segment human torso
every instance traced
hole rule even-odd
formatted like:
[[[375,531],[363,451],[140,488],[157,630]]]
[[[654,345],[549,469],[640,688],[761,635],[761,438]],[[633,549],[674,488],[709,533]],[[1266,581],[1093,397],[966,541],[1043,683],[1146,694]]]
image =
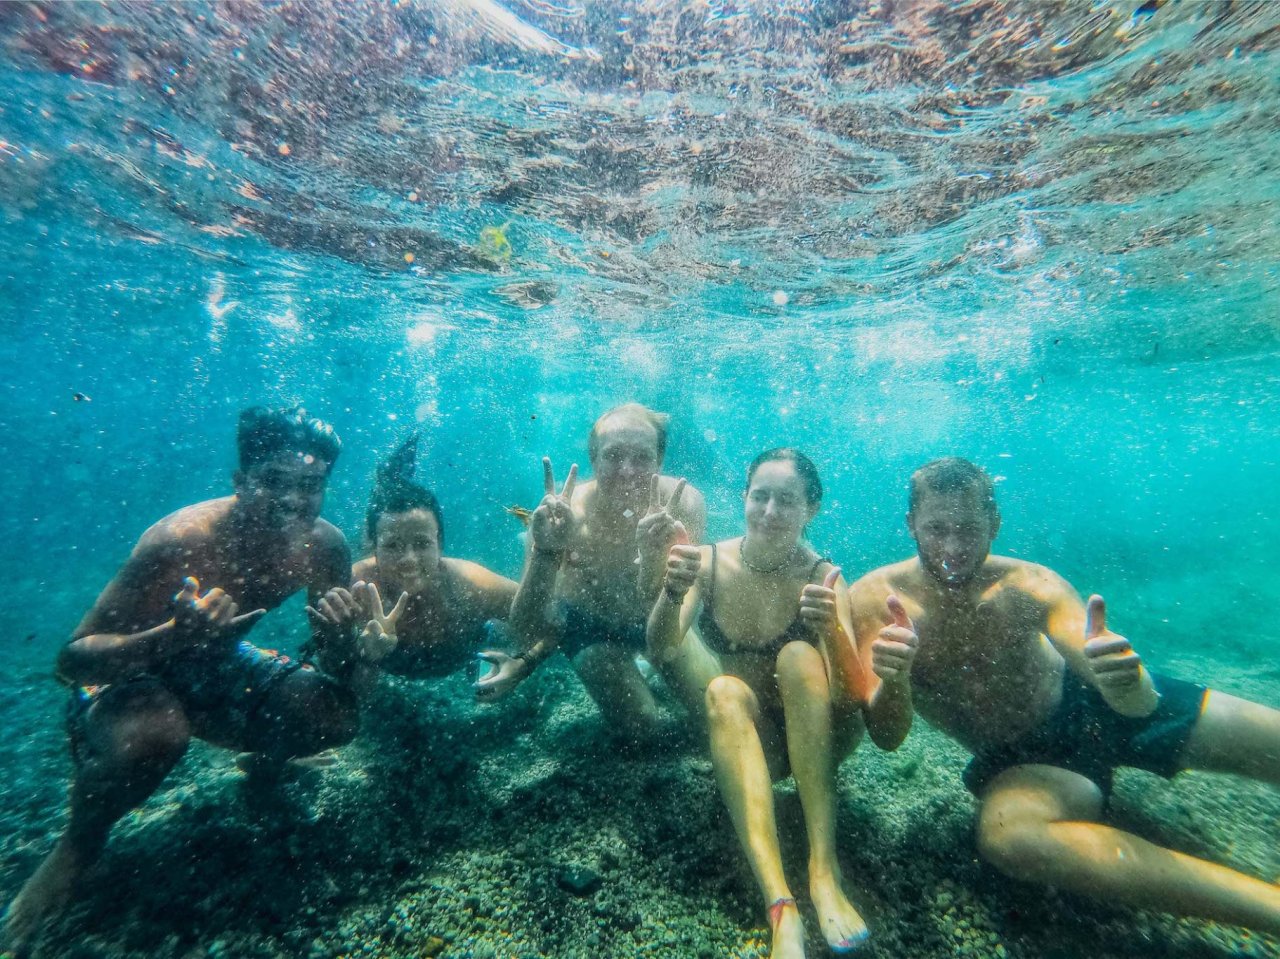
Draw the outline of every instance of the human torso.
[[[590,614],[612,622],[642,622],[649,612],[649,604],[639,594],[636,533],[639,511],[631,509],[631,515],[609,511],[600,504],[592,483],[587,483],[575,496],[573,506],[577,521],[575,537],[563,564],[557,583],[557,596],[562,600]]]
[[[466,575],[466,563],[443,557],[436,587],[430,591],[411,595],[397,630],[398,645],[382,662],[382,668],[388,672],[409,677],[442,676],[459,669],[471,654],[484,646],[487,622],[505,612],[517,585],[507,579],[499,581],[508,586],[510,595],[489,597],[471,584]],[[370,557],[353,566],[352,579],[378,583],[385,606],[391,606],[399,594],[392,595],[394,587],[379,576],[376,560]]]
[[[990,577],[969,602],[952,604],[940,601],[922,585],[922,572],[915,560],[891,568],[888,586],[902,598],[920,641],[911,676],[914,706],[921,716],[972,750],[1014,740],[1041,723],[1059,702],[1064,661],[1045,636],[1046,614],[1044,604],[1018,585],[1019,562],[993,556],[981,575]]]

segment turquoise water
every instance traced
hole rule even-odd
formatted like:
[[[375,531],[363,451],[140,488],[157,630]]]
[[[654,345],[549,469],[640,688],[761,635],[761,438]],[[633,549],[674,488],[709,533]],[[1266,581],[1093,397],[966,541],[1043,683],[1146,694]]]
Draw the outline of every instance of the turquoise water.
[[[667,472],[689,476],[707,495],[711,538],[738,532],[743,467],[760,448],[794,443],[815,459],[830,493],[811,535],[849,574],[905,557],[912,547],[903,524],[907,472],[937,455],[963,454],[995,473],[1005,520],[998,550],[1046,564],[1110,603],[1112,621],[1154,665],[1280,707],[1275,544],[1280,538],[1280,240],[1273,221],[1280,196],[1280,4],[1176,2],[1143,17],[1134,3],[508,3],[514,22],[487,3],[0,5],[0,324],[0,481],[10,505],[0,516],[0,619],[12,740],[3,749],[11,780],[3,788],[10,808],[41,808],[3,873],[6,899],[30,868],[62,789],[59,695],[47,677],[54,654],[146,525],[174,508],[228,491],[235,413],[246,404],[299,402],[335,424],[345,443],[325,512],[356,543],[374,465],[412,424],[423,429],[422,467],[450,519],[450,552],[517,576],[519,527],[500,508],[539,497],[539,456],[586,465],[585,433],[601,410],[633,398],[673,415]],[[1252,841],[1275,846],[1275,822]]]

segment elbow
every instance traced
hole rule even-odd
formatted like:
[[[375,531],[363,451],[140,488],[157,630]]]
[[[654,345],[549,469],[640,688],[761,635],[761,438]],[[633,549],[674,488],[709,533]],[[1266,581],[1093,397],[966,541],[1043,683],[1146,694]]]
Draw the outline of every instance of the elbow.
[[[63,683],[74,686],[83,685],[89,682],[88,674],[89,670],[85,652],[82,646],[83,640],[77,639],[68,643],[60,650],[55,663],[55,675]]]

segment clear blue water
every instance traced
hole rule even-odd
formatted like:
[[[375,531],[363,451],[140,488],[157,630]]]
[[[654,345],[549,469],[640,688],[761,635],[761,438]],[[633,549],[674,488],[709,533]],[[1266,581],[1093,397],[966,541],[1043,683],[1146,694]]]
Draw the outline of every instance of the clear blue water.
[[[413,423],[424,429],[423,468],[449,516],[451,551],[517,575],[519,530],[500,507],[537,499],[540,455],[585,464],[585,432],[602,409],[633,398],[674,415],[667,471],[691,477],[707,494],[713,538],[738,530],[743,465],[763,447],[795,443],[817,460],[830,492],[812,538],[851,572],[907,556],[904,482],[910,469],[938,455],[963,454],[997,473],[1005,523],[998,549],[1043,563],[1110,600],[1114,623],[1155,664],[1280,707],[1275,546],[1280,539],[1280,235],[1273,224],[1280,195],[1280,4],[1176,2],[1139,17],[1136,3],[557,3],[511,0],[516,28],[486,3],[435,4],[11,5],[0,6],[0,370],[0,561],[2,658],[12,676],[39,675],[143,528],[173,508],[228,490],[235,413],[246,404],[300,402],[335,424],[346,444],[325,511],[356,542],[374,464]],[[43,734],[57,739],[58,706],[50,693]],[[14,764],[51,745],[7,746]]]

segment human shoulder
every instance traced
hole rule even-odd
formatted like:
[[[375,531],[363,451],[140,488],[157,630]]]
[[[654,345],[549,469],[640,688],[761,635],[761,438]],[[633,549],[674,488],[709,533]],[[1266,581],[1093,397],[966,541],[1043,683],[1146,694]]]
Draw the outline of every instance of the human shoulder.
[[[910,593],[918,578],[919,563],[913,558],[877,568],[863,575],[849,585],[849,594],[851,602],[863,602],[872,601],[881,605],[890,593]]]
[[[1002,585],[1015,590],[1047,605],[1052,605],[1065,599],[1075,599],[1077,594],[1065,578],[1046,566],[1011,557],[993,556],[988,560]]]
[[[370,556],[357,561],[352,567],[351,578],[352,583],[362,581],[368,582],[370,581],[377,582],[378,567],[376,557]]]
[[[229,513],[234,497],[225,497],[186,506],[167,515],[150,526],[141,536],[134,550],[134,556],[157,559],[170,555],[174,556],[197,549],[217,539],[223,522]]]
[[[458,581],[479,591],[488,592],[499,590],[514,593],[518,586],[516,582],[473,561],[444,557],[442,562]]]

